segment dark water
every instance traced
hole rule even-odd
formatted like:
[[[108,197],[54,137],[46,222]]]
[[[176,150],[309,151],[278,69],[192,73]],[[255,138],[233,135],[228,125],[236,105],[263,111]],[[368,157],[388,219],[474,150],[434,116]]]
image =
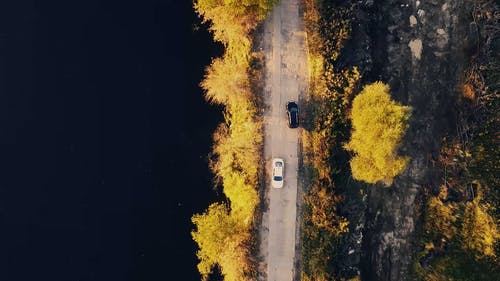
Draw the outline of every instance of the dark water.
[[[191,8],[191,1],[146,0],[136,1],[17,1],[1,1],[0,10],[0,281],[31,280],[50,281],[119,280],[200,280],[196,269],[195,246],[189,235],[191,215],[206,208],[215,198],[206,160],[211,144],[211,134],[221,119],[220,109],[205,104],[198,84],[211,57],[220,56],[221,48],[213,43],[205,29],[193,33],[193,24],[198,21]]]

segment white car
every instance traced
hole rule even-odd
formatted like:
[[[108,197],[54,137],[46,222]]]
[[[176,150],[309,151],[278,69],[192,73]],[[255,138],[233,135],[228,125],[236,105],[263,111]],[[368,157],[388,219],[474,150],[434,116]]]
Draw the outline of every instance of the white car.
[[[283,159],[279,158],[274,158],[272,161],[272,187],[277,188],[282,188],[284,179],[283,180],[284,168],[284,163]]]

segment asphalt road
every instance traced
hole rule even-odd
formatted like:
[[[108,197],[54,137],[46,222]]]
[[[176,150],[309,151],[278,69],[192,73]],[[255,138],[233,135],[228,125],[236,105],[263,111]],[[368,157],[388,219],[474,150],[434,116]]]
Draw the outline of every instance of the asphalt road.
[[[265,265],[267,263],[266,280],[271,281],[292,281],[297,271],[294,267],[295,262],[297,215],[298,169],[298,158],[300,129],[290,129],[287,125],[286,110],[285,106],[288,101],[299,101],[299,95],[305,91],[307,84],[307,73],[304,26],[299,15],[299,0],[282,0],[275,8],[271,18],[265,22],[264,51],[266,58],[266,102],[267,108],[264,114],[265,128],[264,153],[268,170],[271,175],[271,160],[276,157],[283,158],[285,162],[284,179],[284,187],[280,189],[272,188],[270,184],[270,176],[267,181],[269,208],[264,215],[263,223],[264,233],[261,248]]]

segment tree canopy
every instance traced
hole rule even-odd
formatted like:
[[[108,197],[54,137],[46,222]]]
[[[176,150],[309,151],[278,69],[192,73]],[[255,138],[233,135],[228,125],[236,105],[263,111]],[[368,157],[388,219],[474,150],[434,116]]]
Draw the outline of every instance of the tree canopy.
[[[410,114],[410,108],[399,104],[391,99],[389,93],[389,86],[381,82],[375,82],[375,83],[365,86],[362,92],[354,99],[353,103],[351,116],[352,124],[352,134],[349,142],[344,147],[355,154],[350,163],[352,172],[354,178],[360,180],[370,183],[374,183],[382,181],[389,185],[395,176],[402,172],[408,161],[408,157],[402,157],[397,155],[397,149],[407,128],[407,124]]]
[[[197,229],[191,233],[194,241],[198,244],[199,248],[197,255],[199,259],[198,269],[204,280],[206,279],[215,265],[219,265],[226,281],[244,281],[245,272],[248,271],[248,267],[246,247],[241,247],[248,239],[249,234],[246,230],[241,228],[238,223],[230,213],[229,209],[224,204],[214,203],[208,209],[205,213],[194,215],[192,220]]]
[[[198,269],[205,280],[214,266],[219,266],[225,281],[248,281],[253,265],[250,259],[251,239],[250,233],[256,207],[259,201],[257,186],[260,163],[260,149],[262,142],[262,124],[256,114],[255,101],[250,82],[250,64],[252,40],[250,33],[271,9],[276,0],[197,0],[194,4],[194,8],[204,23],[208,23],[214,39],[223,43],[225,50],[224,57],[214,59],[206,70],[206,74],[201,86],[205,91],[205,96],[207,100],[224,106],[225,123],[220,125],[214,134],[214,144],[211,159],[211,168],[222,186],[228,202],[212,204],[206,212],[192,216],[192,220],[196,229],[192,233],[193,240],[198,244],[199,250],[197,254],[199,261]]]

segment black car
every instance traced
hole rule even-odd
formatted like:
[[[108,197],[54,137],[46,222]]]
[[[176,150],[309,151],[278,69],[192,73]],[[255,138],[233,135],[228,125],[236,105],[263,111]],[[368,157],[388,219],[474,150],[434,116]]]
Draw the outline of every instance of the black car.
[[[286,106],[286,108],[288,119],[288,124],[289,128],[296,128],[299,126],[298,111],[298,107],[297,103],[293,101],[289,101]]]

